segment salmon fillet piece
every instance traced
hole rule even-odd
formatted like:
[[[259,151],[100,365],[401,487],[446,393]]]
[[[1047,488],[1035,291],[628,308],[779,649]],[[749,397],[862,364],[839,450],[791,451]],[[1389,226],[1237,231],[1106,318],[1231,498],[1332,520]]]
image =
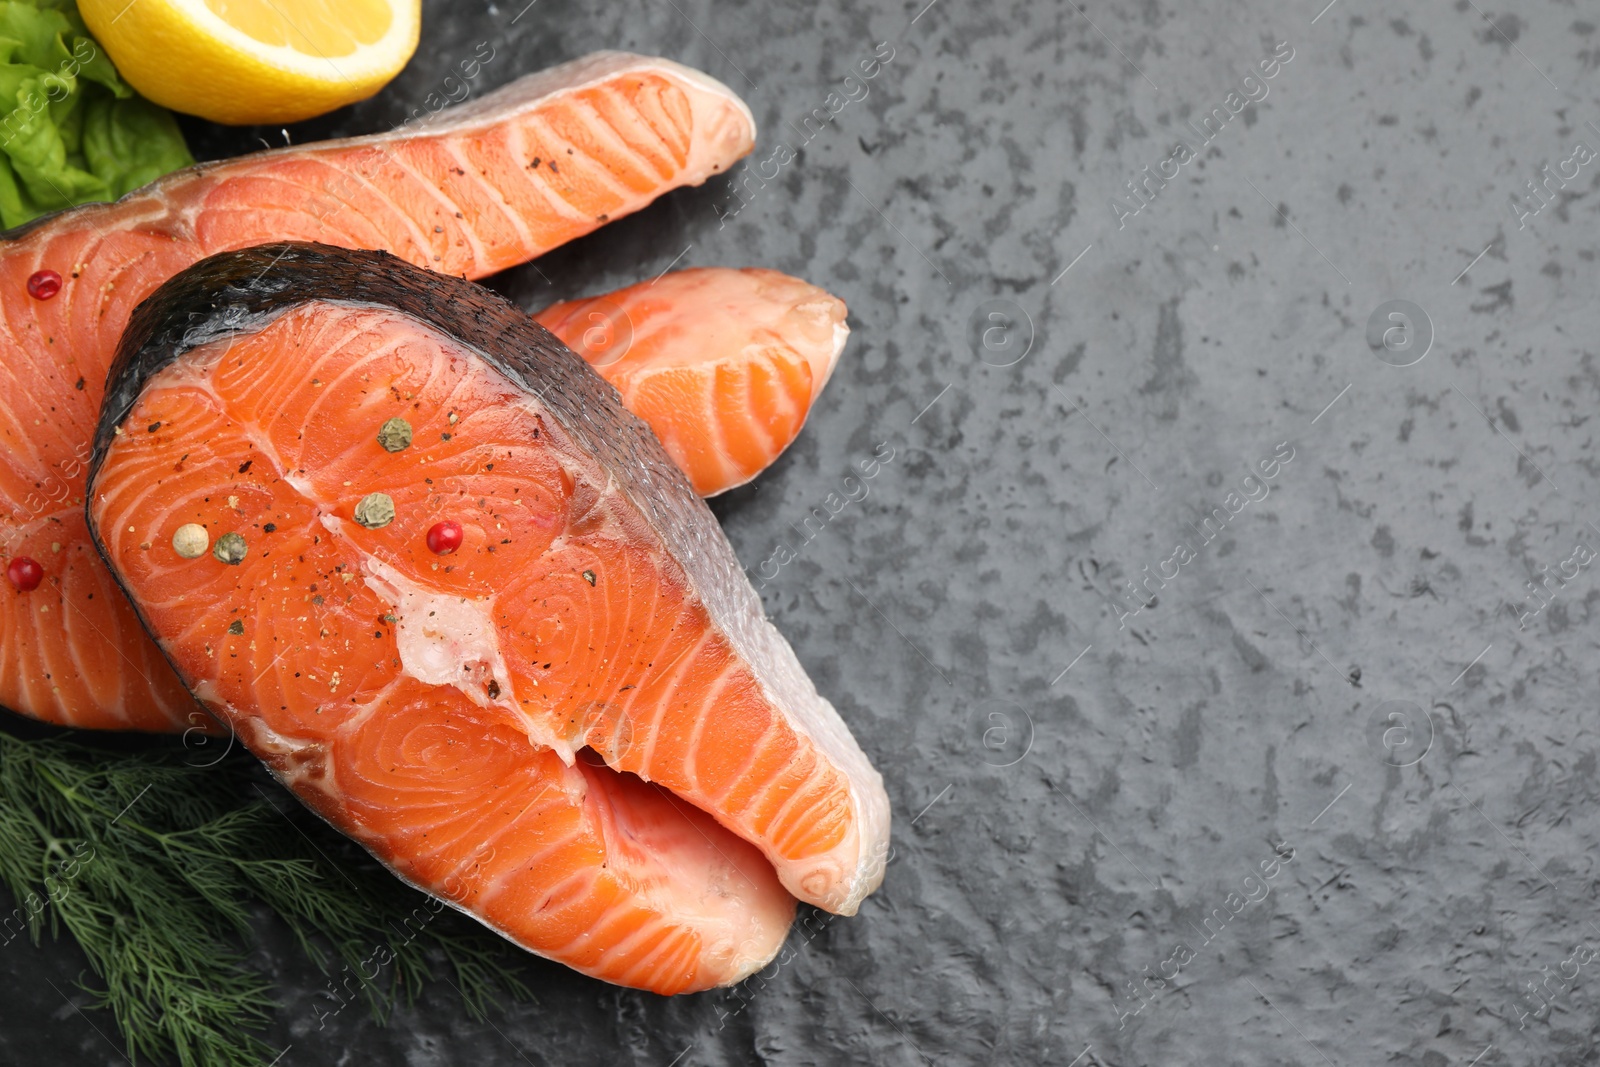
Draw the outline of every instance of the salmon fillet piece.
[[[27,557],[43,567],[43,583],[30,591],[0,582],[0,705],[52,723],[91,728],[169,730],[203,727],[208,723],[138,625],[91,546],[82,518],[85,464],[110,360],[132,310],[168,278],[208,255],[285,238],[389,251],[415,265],[475,279],[528,260],[649,203],[670,188],[701,183],[750,151],[756,132],[748,109],[731,91],[709,77],[666,60],[616,53],[599,53],[516,81],[419,127],[262,153],[176,172],[113,204],[84,206],[40,220],[0,241],[0,564]],[[28,279],[42,270],[59,274],[61,289],[49,300],[30,297]]]
[[[655,437],[593,370],[519,310],[472,284],[420,272],[386,255],[289,244],[217,256],[183,272],[138,310],[113,369],[91,464],[88,521],[101,553],[185,683],[299,798],[413,884],[449,900],[525,947],[607,980],[670,993],[736,981],[760,967],[781,946],[794,897],[848,915],[883,879],[890,815],[881,779],[769,620],[714,517]],[[433,538],[454,523],[453,552]]]
[[[556,304],[536,314],[536,319],[592,365],[618,390],[627,408],[650,425],[700,495],[711,496],[744,484],[771,464],[798,435],[813,404],[831,374],[849,334],[844,303],[818,287],[776,271],[762,269],[690,268],[604,295]]]

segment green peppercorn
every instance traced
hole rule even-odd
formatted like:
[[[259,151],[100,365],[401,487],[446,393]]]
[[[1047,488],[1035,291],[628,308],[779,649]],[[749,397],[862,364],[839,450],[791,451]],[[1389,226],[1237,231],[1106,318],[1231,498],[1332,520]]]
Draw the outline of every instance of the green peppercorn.
[[[413,439],[413,429],[407,420],[394,416],[383,423],[377,434],[377,441],[385,450],[391,453],[399,452],[410,446]]]
[[[359,501],[354,510],[355,521],[367,529],[376,529],[384,527],[393,522],[396,514],[393,499],[385,493],[370,493]]]
[[[247,555],[247,543],[242,535],[236,532],[229,532],[218,538],[213,547],[213,555],[220,562],[231,565],[240,565]]]

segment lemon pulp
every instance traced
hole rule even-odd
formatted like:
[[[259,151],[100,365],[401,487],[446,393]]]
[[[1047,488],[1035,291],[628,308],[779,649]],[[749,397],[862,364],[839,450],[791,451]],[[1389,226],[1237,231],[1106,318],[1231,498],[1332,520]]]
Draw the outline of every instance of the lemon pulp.
[[[392,19],[390,5],[384,0],[297,0],[287,3],[271,0],[205,0],[207,7],[219,18],[255,40],[270,46],[285,47],[311,55],[333,58],[353,54],[360,46],[375,44],[388,32]],[[284,10],[293,12],[292,19]]]

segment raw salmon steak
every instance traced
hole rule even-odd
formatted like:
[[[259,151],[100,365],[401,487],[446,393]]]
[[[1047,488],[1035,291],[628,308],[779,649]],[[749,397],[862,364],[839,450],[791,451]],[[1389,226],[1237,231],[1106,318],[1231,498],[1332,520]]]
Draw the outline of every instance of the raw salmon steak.
[[[520,310],[468,282],[421,272],[383,254],[289,244],[220,255],[184,271],[137,311],[113,367],[91,462],[88,520],[99,549],[184,682],[302,800],[416,886],[446,898],[525,947],[607,980],[671,993],[736,981],[760,967],[781,946],[795,897],[847,915],[882,881],[890,823],[883,782],[765,614],[718,524],[654,435],[590,367]]]
[[[113,729],[185,729],[205,721],[129,611],[90,544],[82,519],[84,466],[111,356],[134,307],[176,272],[210,254],[287,238],[390,251],[411,263],[454,275],[481,277],[536,256],[645,205],[669,188],[702,182],[750,151],[755,135],[749,111],[727,87],[667,60],[604,52],[523,79],[421,125],[374,136],[284,149],[178,171],[115,203],[80,207],[13,231],[0,247],[0,565],[26,580],[0,583],[0,704],[51,723]]]
[[[668,452],[703,497],[745,484],[766,467],[794,440],[833,369],[848,336],[845,303],[814,285],[768,269],[694,268],[672,273],[613,293],[554,305],[535,317],[590,363],[619,391],[627,408],[654,428]]]

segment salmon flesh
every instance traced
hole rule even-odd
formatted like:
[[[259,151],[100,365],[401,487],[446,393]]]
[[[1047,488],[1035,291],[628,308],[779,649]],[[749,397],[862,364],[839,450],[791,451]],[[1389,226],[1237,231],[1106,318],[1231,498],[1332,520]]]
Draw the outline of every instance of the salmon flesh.
[[[43,567],[43,582],[30,590],[0,582],[0,705],[62,726],[179,731],[207,722],[135,620],[92,547],[83,523],[85,463],[110,361],[132,310],[164,281],[208,255],[277,240],[305,240],[346,247],[388,250],[412,264],[473,279],[521,263],[642,207],[670,188],[701,183],[750,151],[756,132],[748,109],[725,85],[666,60],[618,53],[600,53],[521,79],[419,126],[378,135],[282,149],[175,172],[115,203],[84,206],[31,223],[0,242],[0,565],[27,557]],[[29,280],[54,273],[50,286],[29,286]]]
[[[818,287],[776,271],[756,268],[689,268],[603,295],[557,304],[538,313],[535,318],[591,363],[620,393],[625,406],[649,424],[700,495],[711,496],[744,484],[771,464],[798,435],[813,404],[831,374],[849,334],[844,303]]]
[[[456,905],[523,946],[604,980],[671,993],[736,982],[762,966],[781,947],[796,898],[849,915],[884,876],[890,815],[881,779],[768,619],[716,520],[657,438],[590,366],[517,308],[471,283],[418,270],[389,255],[291,243],[210,257],[165,284],[133,317],[114,365],[90,463],[88,521],[98,549],[190,691],[307,804],[411,883]]]

